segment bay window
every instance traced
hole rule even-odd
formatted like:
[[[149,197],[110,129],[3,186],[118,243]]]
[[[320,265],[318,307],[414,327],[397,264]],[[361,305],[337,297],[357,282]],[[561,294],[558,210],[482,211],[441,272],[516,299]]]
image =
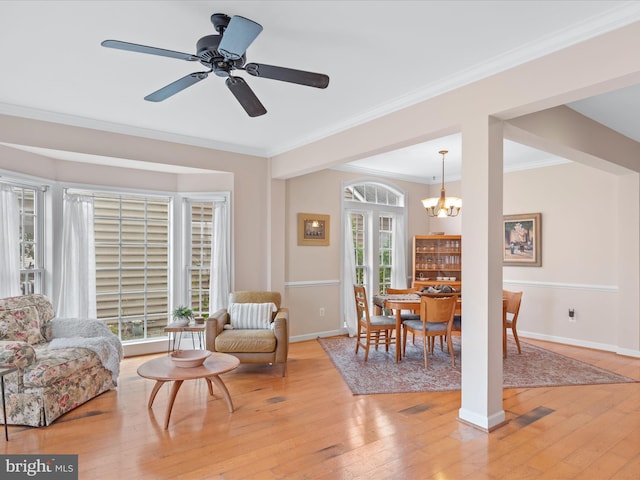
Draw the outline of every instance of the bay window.
[[[17,238],[13,239],[11,244],[19,250],[18,257],[19,280],[13,291],[23,295],[34,293],[44,293],[44,247],[45,243],[44,224],[45,187],[27,185],[10,181],[0,181],[2,185],[14,194],[14,199],[17,200],[18,220],[17,230],[12,228],[12,231],[17,232]],[[6,265],[2,268],[11,268]]]
[[[96,267],[96,303],[97,317],[105,322],[123,341],[148,339],[167,336],[164,330],[169,315],[170,301],[169,279],[170,265],[170,216],[172,201],[171,197],[91,192],[79,192],[93,197]]]
[[[106,191],[58,185],[38,186],[2,178],[0,182],[4,193],[3,198],[12,213],[3,216],[11,220],[12,241],[3,244],[15,252],[5,263],[14,265],[11,275],[13,288],[4,296],[37,293],[53,294],[53,285],[44,285],[45,278],[58,279],[57,272],[50,271],[64,247],[60,242],[63,223],[62,196],[69,194],[91,197],[93,205],[93,227],[95,246],[96,316],[125,342],[166,339],[165,328],[171,317],[171,308],[184,303],[193,310],[195,315],[206,315],[214,306],[225,302],[229,283],[229,196],[223,193],[184,199],[184,210],[173,208],[180,195]],[[53,256],[45,263],[45,251]],[[45,210],[45,203],[50,201],[53,207]],[[213,290],[215,299],[209,298]]]
[[[190,300],[192,309],[195,315],[201,316],[209,313],[209,295],[211,271],[211,253],[213,230],[213,215],[214,211],[212,202],[189,199],[186,203],[186,220],[189,226],[186,230],[191,235],[185,244],[189,250],[189,262],[186,269],[187,296]]]

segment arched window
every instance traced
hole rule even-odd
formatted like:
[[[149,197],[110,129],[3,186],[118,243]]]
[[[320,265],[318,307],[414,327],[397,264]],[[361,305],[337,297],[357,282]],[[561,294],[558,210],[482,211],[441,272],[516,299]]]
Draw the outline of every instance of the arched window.
[[[405,194],[396,187],[377,181],[360,181],[346,184],[343,189],[343,226],[345,267],[343,273],[344,296],[346,300],[353,296],[353,283],[365,285],[370,300],[374,294],[385,292],[387,287],[406,288],[407,284],[406,249]],[[350,332],[349,316],[345,315]]]

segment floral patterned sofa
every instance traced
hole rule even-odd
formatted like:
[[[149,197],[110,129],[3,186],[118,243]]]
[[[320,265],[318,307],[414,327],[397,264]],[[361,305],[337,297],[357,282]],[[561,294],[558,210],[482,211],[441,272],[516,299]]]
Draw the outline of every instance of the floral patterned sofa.
[[[123,356],[122,346],[118,338],[100,320],[55,318],[51,301],[43,295],[33,294],[24,296],[0,299],[0,369],[17,368],[14,372],[5,375],[5,393],[8,424],[24,425],[36,427],[49,425],[60,416],[117,385],[120,362]],[[5,420],[0,408],[0,419]]]

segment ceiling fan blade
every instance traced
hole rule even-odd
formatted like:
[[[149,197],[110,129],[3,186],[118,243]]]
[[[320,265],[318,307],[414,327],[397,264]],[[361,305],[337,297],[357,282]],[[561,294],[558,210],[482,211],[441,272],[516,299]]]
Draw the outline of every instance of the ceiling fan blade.
[[[227,60],[236,60],[241,58],[249,46],[257,37],[263,29],[261,25],[246,18],[239,16],[233,16],[225,30],[218,46],[218,52],[222,54]]]
[[[100,44],[104,47],[149,54],[191,61],[197,61],[200,59],[196,56],[191,54],[169,50],[137,44],[115,40],[105,40]]]
[[[243,69],[251,75],[258,77],[273,79],[297,84],[314,87],[323,89],[327,87],[329,83],[329,76],[322,74],[298,70],[282,67],[253,63],[249,63]]]
[[[179,79],[164,87],[144,97],[145,100],[155,102],[160,102],[196,83],[208,77],[208,72],[195,72]]]
[[[250,117],[254,117],[266,114],[267,112],[265,108],[246,82],[240,77],[229,76],[225,83],[235,97]]]

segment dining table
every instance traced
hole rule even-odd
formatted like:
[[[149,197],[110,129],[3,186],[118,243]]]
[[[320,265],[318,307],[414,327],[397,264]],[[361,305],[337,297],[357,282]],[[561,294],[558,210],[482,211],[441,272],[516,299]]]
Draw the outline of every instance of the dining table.
[[[381,294],[373,296],[374,311],[375,315],[381,315],[383,309],[394,311],[396,323],[396,350],[395,359],[397,363],[402,359],[401,338],[400,334],[402,326],[402,311],[407,310],[419,314],[421,301],[421,296],[434,296],[443,297],[452,295],[453,294],[440,293],[436,294],[421,292],[420,293],[400,294]],[[459,314],[461,310],[461,300],[459,297],[455,313]],[[459,295],[459,293],[454,294]]]
[[[442,297],[451,296],[451,293],[440,293],[418,292],[409,294],[379,294],[373,296],[374,311],[376,315],[381,315],[383,309],[393,311],[396,322],[396,351],[395,358],[397,363],[402,359],[401,338],[400,334],[402,326],[402,310],[420,313],[421,296]],[[461,316],[462,304],[460,293],[457,292],[452,294],[459,296],[456,308],[456,314]],[[505,346],[503,354],[506,358],[506,329],[503,327],[503,343]],[[506,321],[506,301],[503,300],[503,326]]]

